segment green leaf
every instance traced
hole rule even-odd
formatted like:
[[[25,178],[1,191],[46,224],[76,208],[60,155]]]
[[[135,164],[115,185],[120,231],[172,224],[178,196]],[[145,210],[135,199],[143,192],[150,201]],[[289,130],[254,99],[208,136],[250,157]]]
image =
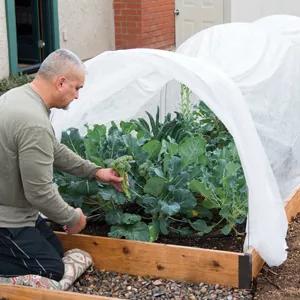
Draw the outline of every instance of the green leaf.
[[[153,168],[153,171],[155,174],[156,175],[159,177],[163,177],[164,179],[164,176],[163,171],[159,168],[155,167],[157,168]]]
[[[132,131],[136,129],[136,124],[132,123],[134,122],[129,122],[121,121],[120,124],[120,126],[122,130],[125,134],[128,134],[132,132]]]
[[[189,190],[183,189],[178,189],[173,192],[174,198],[174,199],[180,206],[180,211],[181,213],[185,213],[187,211],[192,209],[196,206],[197,202],[196,198],[194,196]]]
[[[105,214],[105,218],[106,222],[110,225],[121,224],[122,216],[123,216],[123,212],[121,210],[117,210],[115,209],[110,211]]]
[[[127,198],[125,194],[117,191],[115,189],[114,193],[115,191],[115,195],[113,199],[116,204],[118,205],[122,205],[126,203],[128,199]]]
[[[167,235],[169,232],[168,227],[169,225],[167,219],[161,218],[158,220],[159,224],[159,228],[161,233],[165,235]]]
[[[201,156],[203,156],[205,152],[206,141],[202,137],[198,136],[194,136],[192,137],[188,137],[183,140],[184,141],[179,144],[179,152],[180,156],[182,159],[183,165],[186,166],[190,164],[193,164],[198,163],[201,158]]]
[[[150,242],[153,242],[157,240],[159,235],[159,222],[155,221],[154,221],[149,224],[148,225],[150,238]]]
[[[116,191],[114,187],[107,185],[99,189],[98,194],[104,200],[108,201],[112,201],[118,205],[120,205],[125,204],[127,200],[124,194]]]
[[[147,196],[143,196],[142,199],[142,204],[146,206],[156,207],[154,206],[156,206],[158,202],[157,198],[149,196],[145,195]]]
[[[240,168],[240,164],[232,162],[228,162],[226,165],[226,175],[229,177],[234,176],[239,169]]]
[[[114,190],[112,189],[114,188],[109,187],[106,187],[99,189],[99,194],[103,200],[112,200],[115,194]]]
[[[102,165],[103,164],[98,151],[97,147],[94,142],[90,139],[85,138],[84,140],[84,144],[85,148],[86,158],[88,159],[94,163],[98,165]]]
[[[212,226],[208,226],[206,222],[204,220],[200,219],[196,220],[198,221],[192,222],[190,223],[191,227],[197,231],[202,233],[206,234],[210,232],[211,232],[212,228]]]
[[[141,221],[141,216],[134,214],[124,213],[121,218],[121,224],[124,224],[128,225],[137,223]]]
[[[156,136],[158,132],[159,126],[159,120],[156,122],[150,113],[146,111],[146,113],[149,119],[151,125],[151,129],[153,136]],[[157,108],[158,110],[158,107]]]
[[[106,127],[103,125],[97,125],[96,123],[92,129],[88,127],[88,132],[84,138],[84,142],[86,158],[98,165],[103,165],[103,159],[101,158],[103,154],[102,152],[103,150],[104,144],[106,141]]]
[[[224,208],[223,206],[219,212],[219,215],[226,219],[228,219],[228,218],[230,215],[230,207],[226,206]]]
[[[212,197],[211,191],[206,187],[206,184],[197,180],[193,179],[189,184],[189,188],[192,192],[203,195],[204,197],[208,198]]]
[[[97,193],[98,189],[98,185],[96,183],[92,183],[86,180],[78,179],[77,180],[73,180],[69,182],[64,192],[69,194],[71,196],[89,196]]]
[[[221,231],[224,235],[228,235],[231,231],[233,227],[232,225],[228,224],[224,226],[221,230]]]
[[[84,197],[80,195],[71,195],[63,193],[61,193],[62,196],[64,200],[65,201],[69,204],[75,207],[79,207],[82,208],[84,201]]]
[[[158,197],[163,191],[166,185],[165,179],[164,179],[160,177],[152,177],[148,179],[144,187],[144,193],[149,194],[153,196]]]
[[[176,156],[172,156],[169,160],[167,156],[165,159],[168,159],[167,164],[167,171],[170,177],[175,177],[180,174],[180,173],[182,169],[181,159],[180,158]]]
[[[112,226],[108,235],[109,236],[117,238],[126,237],[124,238],[132,240],[149,241],[150,239],[149,229],[148,227],[144,222],[140,222],[132,225],[116,225]]]
[[[171,184],[175,185],[177,189],[186,189],[191,178],[190,177],[189,173],[186,171],[182,171],[175,177],[168,180],[170,181],[171,179]]]
[[[169,143],[167,145],[167,149],[170,155],[173,156],[178,154],[179,149],[179,145],[172,139],[170,139]]]
[[[201,208],[196,208],[194,213],[197,213],[197,217],[200,218],[204,218],[210,220],[212,220],[213,216],[213,214],[211,210],[206,208],[202,206]]]
[[[175,202],[170,204],[164,201],[160,200],[159,203],[159,204],[161,207],[161,211],[165,214],[169,216],[170,216],[174,215],[178,213],[180,209],[180,205],[179,204]]]
[[[149,196],[143,196],[141,200],[141,206],[145,207],[144,208],[145,213],[153,215],[157,214],[160,210],[160,207],[159,207],[157,198]]]
[[[146,120],[142,118],[138,118],[137,120],[130,120],[136,125],[137,137],[139,139],[150,139],[151,137],[150,128]]]
[[[143,151],[139,144],[137,139],[129,134],[125,135],[122,136],[123,140],[128,149],[128,154],[132,155],[137,162],[138,163],[142,164],[147,158],[147,153]]]
[[[161,147],[160,152],[158,158],[159,162],[161,160],[163,156],[167,153],[168,149],[167,151],[168,145],[169,144],[166,140],[162,139],[161,143]]]
[[[92,127],[94,128],[89,128],[87,134],[86,133],[86,138],[93,140],[94,142],[98,142],[102,140],[106,139],[106,126],[102,124],[102,125],[97,124]]]
[[[85,149],[83,139],[80,135],[79,132],[79,130],[75,128],[70,128],[66,131],[65,131],[62,133],[61,142],[62,143],[64,144],[74,152],[79,155],[83,158],[85,158]]]
[[[219,208],[219,207],[218,203],[217,203],[212,200],[207,198],[207,200],[206,198],[203,202],[202,200],[202,204],[205,208],[210,209]]]
[[[160,142],[157,140],[152,140],[148,142],[141,148],[148,154],[150,160],[156,160],[160,152],[161,148],[161,142]]]

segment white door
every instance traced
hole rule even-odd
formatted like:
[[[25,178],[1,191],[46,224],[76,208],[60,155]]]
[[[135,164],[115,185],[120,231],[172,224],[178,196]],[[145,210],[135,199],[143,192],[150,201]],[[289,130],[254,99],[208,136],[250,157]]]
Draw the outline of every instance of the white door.
[[[176,47],[178,47],[181,43],[194,34],[206,28],[216,24],[220,24],[224,22],[224,5],[223,0],[176,0],[175,4],[175,8],[176,40]]]

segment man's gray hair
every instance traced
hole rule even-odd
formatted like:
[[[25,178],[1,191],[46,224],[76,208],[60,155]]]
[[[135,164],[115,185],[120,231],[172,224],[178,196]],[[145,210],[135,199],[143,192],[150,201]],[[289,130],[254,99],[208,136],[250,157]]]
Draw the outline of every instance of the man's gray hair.
[[[51,78],[56,75],[61,75],[65,74],[69,72],[71,68],[75,68],[79,70],[85,71],[85,67],[83,63],[78,56],[71,51],[66,49],[58,49],[47,56],[45,60],[42,63],[38,71],[38,75],[48,79]]]

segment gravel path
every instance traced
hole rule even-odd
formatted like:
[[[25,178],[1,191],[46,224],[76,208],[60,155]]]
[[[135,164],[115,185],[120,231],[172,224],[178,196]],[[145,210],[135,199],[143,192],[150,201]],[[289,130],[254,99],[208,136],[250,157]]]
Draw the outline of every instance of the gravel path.
[[[81,277],[79,281],[74,284],[73,291],[76,292],[97,295],[120,298],[122,299],[141,300],[165,299],[180,300],[186,299],[191,300],[201,299],[205,300],[214,299],[232,300],[243,299],[254,299],[250,290],[242,290],[230,288],[226,288],[219,285],[210,285],[202,283],[198,284],[192,284],[162,279],[154,279],[120,274],[112,272],[101,272],[97,270],[90,269]]]

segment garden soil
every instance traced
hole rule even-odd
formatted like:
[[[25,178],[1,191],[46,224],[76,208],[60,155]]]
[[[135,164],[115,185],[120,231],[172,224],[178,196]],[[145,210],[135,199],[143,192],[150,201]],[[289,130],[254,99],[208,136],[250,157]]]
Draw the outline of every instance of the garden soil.
[[[222,234],[218,231],[212,232],[204,236],[202,236],[195,234],[191,234],[187,236],[183,236],[178,234],[171,233],[167,235],[160,235],[156,243],[170,244],[175,245],[194,247],[217,250],[221,250],[239,252],[243,252],[243,245],[245,237],[245,223],[237,226],[237,234],[231,234],[226,236]],[[88,222],[86,227],[82,233],[85,234],[103,236],[108,236],[108,234],[110,227],[102,222]],[[52,229],[60,231],[62,227],[56,227],[59,225],[55,225]]]
[[[279,267],[275,267],[271,268],[264,266],[256,281],[254,288],[255,293],[254,300],[289,300],[300,299],[300,216],[298,215],[293,222],[289,225],[289,229],[287,237],[288,249],[288,259]]]

